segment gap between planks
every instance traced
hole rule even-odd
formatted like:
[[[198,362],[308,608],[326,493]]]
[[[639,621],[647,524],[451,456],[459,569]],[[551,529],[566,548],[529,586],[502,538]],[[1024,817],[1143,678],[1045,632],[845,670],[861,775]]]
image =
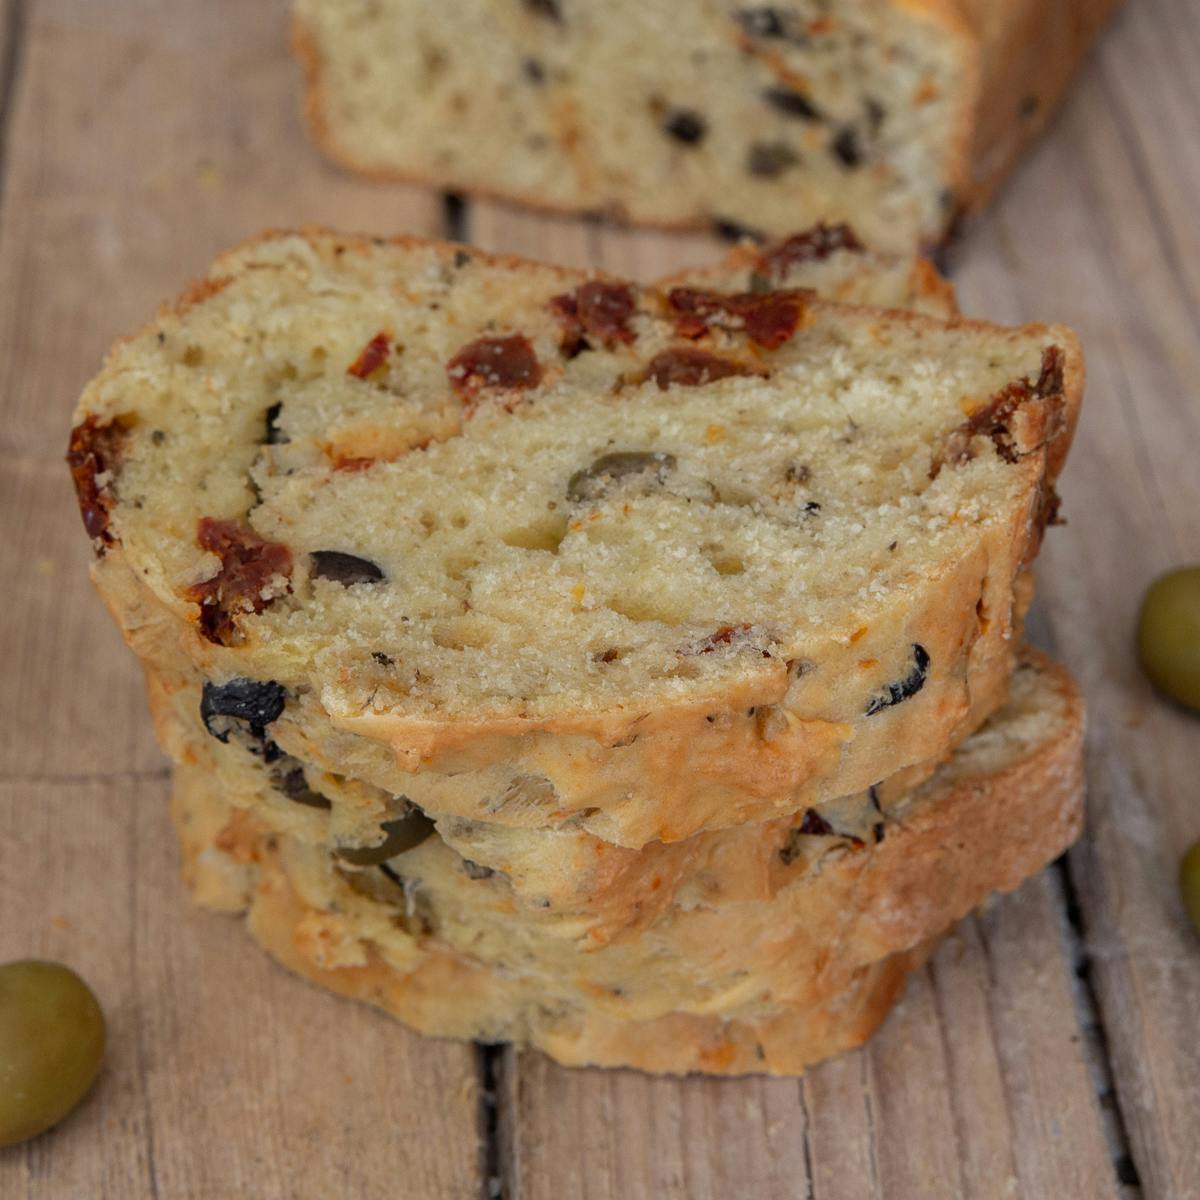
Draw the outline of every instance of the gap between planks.
[[[9,127],[20,64],[20,56],[23,43],[26,0],[0,0],[0,200],[3,196],[5,186]]]

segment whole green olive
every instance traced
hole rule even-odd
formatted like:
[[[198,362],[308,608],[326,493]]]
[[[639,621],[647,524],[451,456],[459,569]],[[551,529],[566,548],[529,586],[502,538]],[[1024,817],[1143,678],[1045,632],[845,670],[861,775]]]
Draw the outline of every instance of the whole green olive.
[[[97,1078],[104,1052],[106,1033],[104,1017],[95,996],[78,975],[63,964],[28,960],[0,965],[0,1147],[26,1141],[56,1124],[75,1108]]]
[[[1146,594],[1140,614],[1137,637],[1138,652],[1143,668],[1153,684],[1169,697],[1190,708],[1200,710],[1200,566],[1192,566],[1167,573],[1155,581]]]
[[[1184,906],[1196,930],[1200,933],[1200,840],[1191,845],[1182,858],[1179,870],[1179,884]]]

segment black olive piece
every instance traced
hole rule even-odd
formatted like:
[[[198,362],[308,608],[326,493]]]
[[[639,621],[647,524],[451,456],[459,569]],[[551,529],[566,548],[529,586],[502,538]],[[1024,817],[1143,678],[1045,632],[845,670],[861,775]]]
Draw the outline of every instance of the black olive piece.
[[[785,142],[761,142],[751,145],[747,160],[747,169],[750,174],[762,178],[774,178],[800,161],[799,155]]]
[[[878,785],[872,785],[869,789],[869,798],[874,809],[881,819],[873,824],[872,833],[876,844],[883,842],[885,835],[885,816],[878,796]]]
[[[812,808],[807,808],[804,813],[799,829],[800,833],[808,835],[825,836],[835,836],[835,831],[828,821]]]
[[[294,802],[310,808],[330,810],[333,805],[329,799],[309,786],[302,767],[297,763],[276,775],[274,781],[276,788]]]
[[[384,840],[376,846],[362,847],[344,847],[336,850],[337,857],[354,866],[376,866],[413,848],[424,841],[434,833],[434,822],[421,811],[415,808],[403,816],[383,823]]]
[[[871,698],[865,710],[865,715],[872,715],[911,697],[921,690],[927,679],[930,658],[924,647],[915,643],[912,646],[914,665],[909,674],[901,680],[888,684],[883,692]]]
[[[348,587],[355,584],[379,582],[385,578],[384,573],[380,567],[369,560],[347,553],[336,551],[316,551],[311,554],[312,574],[316,577],[324,578]]]
[[[820,110],[802,93],[793,89],[784,87],[769,87],[763,91],[762,95],[766,103],[785,115],[811,122],[819,121],[823,118]]]
[[[767,240],[766,233],[727,218],[715,217],[713,221],[714,232],[723,240],[736,243],[748,240],[760,244]]]
[[[282,408],[282,402],[276,402],[267,409],[265,415],[265,428],[264,445],[287,444],[291,440],[278,428],[278,421]]]
[[[600,456],[588,467],[575,472],[569,479],[566,491],[567,498],[575,503],[599,499],[606,493],[609,483],[654,470],[660,483],[667,473],[676,467],[676,458],[669,453],[639,451],[617,451]]]
[[[734,19],[746,34],[751,37],[770,38],[781,38],[786,35],[787,25],[784,12],[769,5],[738,10],[733,15]]]
[[[282,714],[287,692],[281,684],[270,681],[265,682],[236,677],[223,685],[205,681],[199,713],[208,732],[222,742],[227,742],[229,736],[242,722],[252,735],[274,749],[268,761],[279,756],[278,748],[265,740],[265,728]]]
[[[853,127],[847,126],[842,129],[831,144],[831,150],[840,161],[848,168],[856,168],[861,165],[863,156],[857,133]]]
[[[701,115],[688,110],[677,110],[668,116],[663,125],[665,132],[680,142],[689,145],[698,144],[707,133],[707,123]]]
[[[524,0],[524,5],[530,12],[557,22],[561,23],[563,19],[558,0]]]

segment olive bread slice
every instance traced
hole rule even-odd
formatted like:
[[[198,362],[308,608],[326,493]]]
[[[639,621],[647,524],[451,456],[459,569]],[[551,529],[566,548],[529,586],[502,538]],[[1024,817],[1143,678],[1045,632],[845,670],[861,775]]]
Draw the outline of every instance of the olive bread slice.
[[[448,813],[533,826],[573,818],[609,841],[634,846],[788,812],[862,789],[906,766],[942,757],[1002,701],[1025,594],[1021,580],[1053,509],[1053,483],[1075,424],[1083,372],[1075,336],[1064,327],[1007,327],[823,303],[799,288],[730,294],[698,287],[650,288],[411,239],[390,242],[313,232],[269,235],[227,255],[176,305],[114,350],[78,407],[68,455],[95,556],[92,576],[136,652],[161,670],[198,670],[218,689],[259,688],[259,723],[299,756]]]
[[[562,1061],[639,1066],[647,1070],[792,1073],[867,1036],[898,989],[903,972],[945,928],[997,891],[1010,890],[1071,844],[1082,818],[1082,708],[1078,691],[1063,669],[1030,652],[1015,676],[1012,699],[925,784],[874,813],[810,813],[790,825],[709,835],[668,907],[621,936],[599,936],[585,919],[514,911],[511,886],[499,872],[465,871],[458,855],[435,835],[375,866],[357,866],[267,824],[264,809],[221,789],[204,762],[205,748],[176,768],[175,810],[188,880],[200,902],[234,911],[249,907],[251,931],[291,967],[339,991],[369,999],[426,1032],[511,1040],[538,1046]],[[648,869],[633,894],[654,890]],[[653,865],[658,848],[637,852]]]

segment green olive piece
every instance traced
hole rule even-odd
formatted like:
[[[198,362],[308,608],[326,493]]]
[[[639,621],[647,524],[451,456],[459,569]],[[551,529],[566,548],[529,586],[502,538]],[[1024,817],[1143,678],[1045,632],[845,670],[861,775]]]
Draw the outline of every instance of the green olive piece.
[[[434,822],[418,809],[413,808],[410,812],[400,818],[383,823],[384,841],[374,846],[340,848],[335,852],[343,861],[355,866],[375,866],[411,849],[434,833]]]
[[[58,1123],[77,1106],[98,1076],[107,1039],[104,1018],[95,996],[75,972],[58,963],[28,960],[0,965],[0,1147],[28,1140]]]
[[[1200,566],[1192,566],[1171,572],[1157,579],[1147,592],[1140,614],[1137,639],[1139,657],[1147,676],[1158,689],[1181,704],[1200,711]]]
[[[571,502],[595,501],[602,498],[613,483],[652,471],[657,481],[661,482],[667,473],[676,467],[676,458],[668,453],[645,451],[617,451],[601,455],[590,466],[577,471],[569,478],[566,495]]]
[[[1200,840],[1191,845],[1182,858],[1179,871],[1179,884],[1184,906],[1196,930],[1200,933]]]

